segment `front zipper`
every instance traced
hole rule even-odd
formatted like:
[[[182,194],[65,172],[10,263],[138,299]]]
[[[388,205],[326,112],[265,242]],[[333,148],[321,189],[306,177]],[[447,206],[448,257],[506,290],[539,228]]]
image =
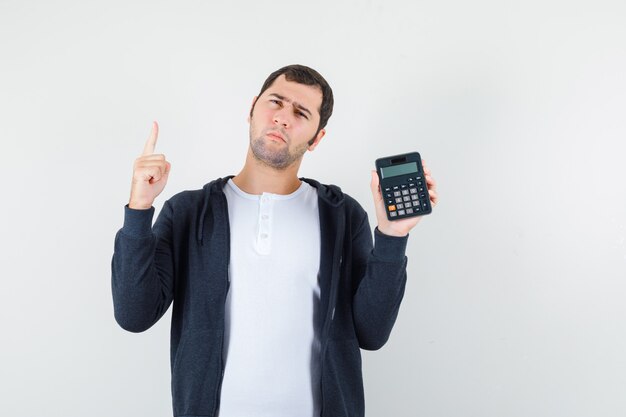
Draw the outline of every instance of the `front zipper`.
[[[225,330],[223,326],[222,331],[221,344],[220,365],[221,371],[221,375],[218,386],[216,392],[214,404],[214,409],[212,415],[215,417],[215,414],[218,409],[221,399],[221,388],[225,372],[225,365],[223,360],[224,346],[224,340]],[[227,283],[224,300],[224,305],[225,307],[226,299],[228,293],[230,285],[230,281],[228,277],[228,267],[227,270]]]
[[[321,400],[320,413],[320,417],[324,417],[324,405],[323,382],[323,376],[325,353],[327,349],[329,337],[329,331],[331,323],[334,319],[334,315],[336,307],[336,301],[338,282],[339,278],[338,277],[336,285],[333,285],[334,267],[331,271],[331,286],[329,298],[329,305],[326,316],[327,321],[322,331],[323,343],[321,351],[320,368],[320,396]],[[335,250],[339,248],[339,266],[337,274],[341,276],[342,265],[343,239],[341,239],[341,235],[338,235],[335,243]],[[332,303],[332,311],[330,320],[328,320],[329,311]],[[341,224],[341,228],[345,229],[345,224]],[[345,220],[346,219],[340,216],[341,220]],[[336,260],[336,254],[332,257]]]
[[[221,389],[225,372],[225,365],[223,360],[225,328],[225,305],[230,286],[229,270],[230,256],[230,239],[229,220],[226,195],[222,193],[225,208],[226,228],[226,248],[227,252],[226,257],[226,289],[224,297],[223,306],[224,310],[223,315],[223,321],[221,343],[220,366],[221,370],[221,374],[215,396],[214,407],[212,415],[214,417],[220,404],[221,398]]]

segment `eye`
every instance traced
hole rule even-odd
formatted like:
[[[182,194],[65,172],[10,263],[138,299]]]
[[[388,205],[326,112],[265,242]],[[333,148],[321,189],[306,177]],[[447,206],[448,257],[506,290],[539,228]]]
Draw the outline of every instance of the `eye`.
[[[297,111],[296,113],[299,117],[303,117],[308,120],[308,118],[303,112]]]
[[[274,99],[270,99],[270,103],[271,102],[275,104],[279,104],[282,103],[278,100]]]

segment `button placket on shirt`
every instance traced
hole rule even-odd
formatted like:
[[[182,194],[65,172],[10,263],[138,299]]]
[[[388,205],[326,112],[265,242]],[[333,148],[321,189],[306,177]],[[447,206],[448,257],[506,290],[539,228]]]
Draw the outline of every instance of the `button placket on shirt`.
[[[274,201],[270,196],[263,194],[259,200],[259,216],[258,223],[257,246],[257,251],[262,254],[269,254],[271,251],[271,241],[272,237],[271,230],[271,221]]]

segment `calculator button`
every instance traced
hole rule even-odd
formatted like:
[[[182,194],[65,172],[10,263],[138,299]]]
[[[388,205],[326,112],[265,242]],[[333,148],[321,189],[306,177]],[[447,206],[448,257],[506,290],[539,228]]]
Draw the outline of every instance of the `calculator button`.
[[[427,204],[426,201],[423,201],[422,204],[422,208],[426,209],[427,208]]]
[[[409,182],[412,182],[413,180],[412,176],[411,178],[410,176],[408,179]]]
[[[390,215],[390,217],[395,217],[397,216],[397,212],[395,211],[393,211],[389,213]]]
[[[397,209],[401,209],[404,208],[404,204],[403,203],[399,203],[396,205]]]
[[[422,177],[421,176],[417,176],[416,179],[419,183],[419,180],[422,180]]]
[[[419,209],[420,202],[418,201],[413,201],[412,203],[414,207],[418,207]]]
[[[419,186],[423,185],[423,182],[422,181],[418,181],[417,184]]]
[[[423,187],[419,187],[418,189],[420,193],[424,191],[424,188]]]
[[[388,205],[393,204],[394,204],[395,201],[393,199],[390,199],[386,200],[386,202]]]
[[[384,191],[386,192],[390,192],[391,190],[391,188],[389,187],[385,187]]]
[[[396,210],[396,206],[394,205],[389,205],[388,207],[389,211],[394,211]]]
[[[407,185],[406,184],[402,184],[401,187],[401,189],[406,189],[407,187]]]
[[[393,195],[396,197],[400,196],[401,194],[401,192],[399,191],[394,191]]]
[[[416,213],[421,211],[419,206],[413,208]]]
[[[403,201],[410,201],[411,199],[411,197],[409,196],[404,196],[403,199]]]
[[[411,208],[407,208],[406,211],[407,214],[411,214],[413,213],[413,209]]]
[[[393,186],[393,190],[399,190],[399,187],[397,186]]]
[[[412,200],[418,200],[418,196],[415,194],[414,194],[410,196]]]
[[[413,183],[409,183],[408,185],[410,188],[415,187],[415,184]]]
[[[422,197],[422,199],[426,197],[426,194],[425,193],[420,193],[419,195],[421,199]]]
[[[403,191],[402,189],[402,195],[407,195],[409,194],[409,190],[404,189]]]
[[[399,210],[398,213],[400,215],[404,215],[405,214],[405,210]]]
[[[403,202],[403,199],[400,197],[396,198],[395,201],[396,203],[400,203]]]
[[[391,198],[392,196],[392,194],[391,193],[387,193],[384,195],[388,198]]]
[[[415,188],[410,188],[410,192],[411,194],[415,194],[417,193],[417,189]]]

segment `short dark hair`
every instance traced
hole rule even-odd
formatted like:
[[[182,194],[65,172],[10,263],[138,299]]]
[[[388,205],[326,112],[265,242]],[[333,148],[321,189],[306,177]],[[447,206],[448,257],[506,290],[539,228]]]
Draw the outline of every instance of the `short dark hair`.
[[[333,111],[334,100],[332,90],[327,82],[318,72],[313,69],[303,65],[294,64],[286,66],[275,71],[266,79],[257,97],[260,97],[273,83],[279,76],[284,74],[287,81],[291,81],[310,86],[315,86],[319,87],[322,93],[322,102],[319,110],[320,120],[316,134],[325,127]],[[250,112],[251,118],[256,100]]]

